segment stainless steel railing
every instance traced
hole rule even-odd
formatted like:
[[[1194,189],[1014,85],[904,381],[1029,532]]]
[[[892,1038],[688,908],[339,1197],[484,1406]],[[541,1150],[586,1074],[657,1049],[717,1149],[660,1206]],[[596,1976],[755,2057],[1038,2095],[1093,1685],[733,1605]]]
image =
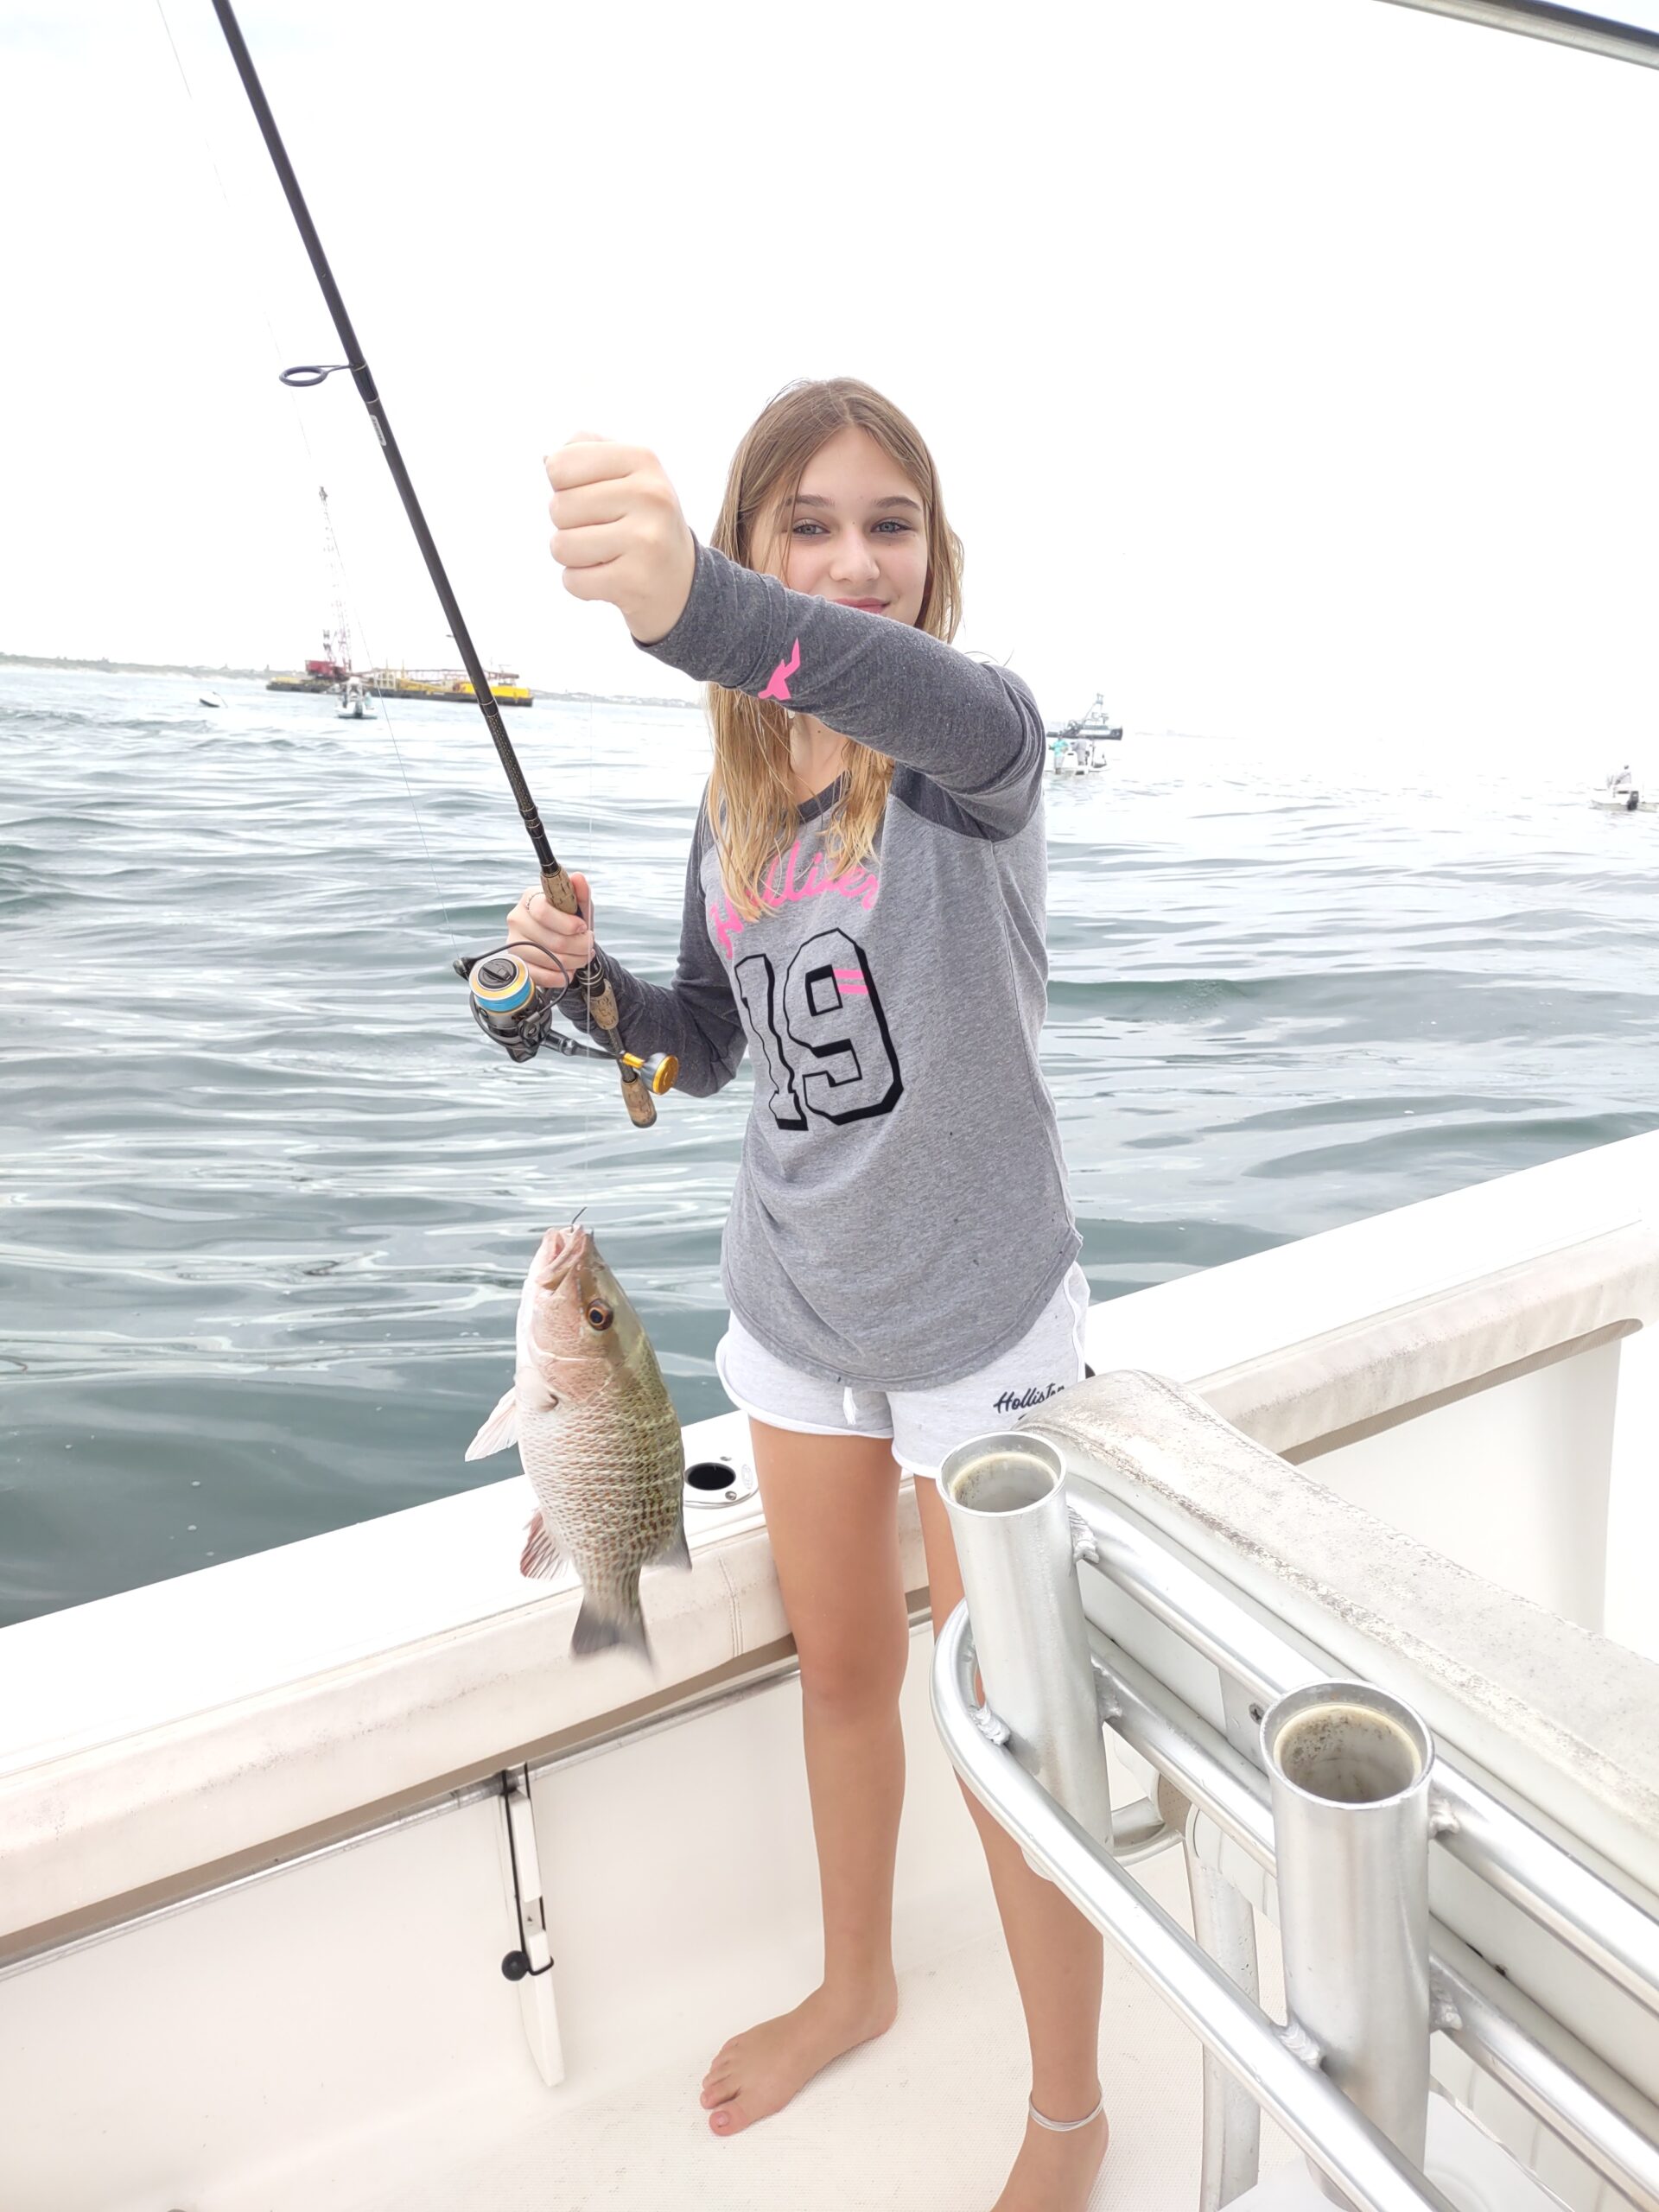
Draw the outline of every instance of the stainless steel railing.
[[[1430,1981],[1433,2024],[1643,2212],[1659,2212],[1659,2109],[1440,1923],[1430,1920]],[[1270,1876],[1276,1875],[1274,1829],[1266,1779],[1226,1738],[1100,1631],[1090,1628],[1090,1641],[1105,1717],[1116,1732],[1214,1820],[1220,1829]]]
[[[1436,1766],[1433,1813],[1436,1840],[1451,1853],[1653,2012],[1659,2014],[1659,1920],[1623,1892],[1615,1876],[1594,1864],[1591,1854],[1571,1855],[1469,1777],[1443,1751]],[[1069,1508],[1090,1540],[1081,1555],[1257,1698],[1268,1702],[1320,1676],[1319,1668],[1135,1523],[1129,1516],[1085,1483],[1068,1493]]]
[[[973,1690],[976,1658],[964,1605],[953,1613],[938,1638],[932,1680],[935,1722],[957,1773],[1019,1844],[1029,1860],[1130,1959],[1216,2057],[1363,2212],[1452,2212],[1445,2197],[1414,2171],[1386,2136],[1289,2042],[1274,2023],[1221,1972],[1197,1944],[1113,1859],[1108,1849],[1026,1773],[1011,1751],[982,1732]]]
[[[1393,1713],[1395,1788],[1371,1793],[1410,1888],[1358,1839],[1366,1808],[1332,1808],[1338,1843],[1319,1841],[1293,1801],[1276,1833],[1269,1796],[1298,1786],[1294,1761],[1270,1782],[1287,1720],[1306,1711],[1321,1669],[1084,1481],[1065,1488],[1059,1456],[1046,1440],[982,1438],[947,1461],[941,1475],[968,1597],[941,1637],[933,1679],[934,1716],[958,1773],[1045,1872],[1127,1953],[1201,2037],[1211,2062],[1279,2120],[1339,2195],[1366,2212],[1442,2202],[1420,2171],[1429,2024],[1443,2031],[1642,2212],[1659,2212],[1659,2109],[1426,1912],[1427,1834],[1621,1986],[1656,2010],[1656,1922],[1636,1898],[1497,1802],[1432,1745],[1414,1715]],[[1247,1994],[1250,1962],[1241,1955],[1226,1972],[1140,1891],[1113,1859],[1109,1822],[1098,1811],[1105,1770],[1100,1719],[1278,1880],[1293,2025],[1281,2032]],[[1265,1716],[1262,1769],[1084,1618],[1075,1557],[1084,1557],[1255,1699],[1287,1703]],[[1345,1969],[1393,1978],[1389,2055],[1368,2117],[1364,2060],[1346,2068],[1339,2047],[1352,2029],[1308,1982],[1305,1962],[1332,1951],[1339,1934]],[[1254,2170],[1253,2145],[1242,2157],[1236,2092],[1226,2126],[1206,2069],[1205,2205],[1224,2203]],[[1065,1699],[1009,1727],[1000,1702],[1019,1699],[1025,1651],[1037,1650],[1046,1679],[1068,1676]],[[1382,1967],[1356,1950],[1357,1903],[1367,1895],[1395,1928]],[[1079,1630],[1091,1655],[1096,1717],[1091,1723],[1071,1681]],[[1328,1879],[1333,1850],[1349,1864],[1347,1896],[1309,1907],[1309,1884]],[[1065,1745],[1047,1749],[1048,1789],[1027,1770],[1033,1740],[1058,1732]],[[1020,1483],[999,1486],[992,1465],[1004,1445],[1021,1457]],[[977,1700],[970,1617],[997,1656],[979,1655],[986,1696]],[[1405,1799],[1414,1836],[1399,1835]]]

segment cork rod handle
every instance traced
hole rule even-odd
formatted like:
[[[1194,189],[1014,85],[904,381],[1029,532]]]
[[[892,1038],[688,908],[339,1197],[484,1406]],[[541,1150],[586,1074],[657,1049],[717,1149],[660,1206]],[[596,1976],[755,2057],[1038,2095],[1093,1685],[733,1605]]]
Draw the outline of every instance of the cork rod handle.
[[[613,1050],[620,1055],[623,1046],[619,1033],[620,1019],[612,987],[590,961],[572,980],[574,987],[582,989],[590,1017],[605,1033]],[[629,1117],[637,1128],[654,1127],[657,1117],[655,1102],[648,1085],[632,1069],[620,1068],[623,1099]],[[543,893],[556,912],[580,917],[582,912],[568,874],[561,867],[542,872]]]

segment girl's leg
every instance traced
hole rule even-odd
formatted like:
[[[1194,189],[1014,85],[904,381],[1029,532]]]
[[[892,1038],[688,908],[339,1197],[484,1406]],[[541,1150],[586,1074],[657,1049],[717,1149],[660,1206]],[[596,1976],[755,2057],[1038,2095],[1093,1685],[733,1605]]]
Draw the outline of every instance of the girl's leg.
[[[1103,1938],[1053,1885],[1031,1871],[1013,1839],[964,1788],[963,1795],[980,1832],[1026,2018],[1032,2061],[1031,2103],[1052,2120],[1072,2121],[1090,2113],[1101,2097],[1097,2063],[1103,1974]],[[1086,2126],[1058,2134],[1027,2120],[1026,2139],[995,2212],[1082,2212],[1104,2154],[1109,2126],[1103,2113]],[[915,1483],[928,1564],[931,1607],[936,1632],[962,1598],[962,1586],[948,1516],[935,1483],[919,1477]]]
[[[886,1439],[802,1435],[751,1421],[756,1468],[787,1617],[800,1657],[806,1764],[820,1873],[823,1933],[823,1982],[798,2008],[731,2039],[715,2057],[701,2093],[714,2133],[730,2135],[776,2111],[831,2058],[888,2028],[897,2010],[890,1938],[893,1871],[904,1780],[904,1751],[898,1707],[910,1648],[897,1531],[898,1470]]]

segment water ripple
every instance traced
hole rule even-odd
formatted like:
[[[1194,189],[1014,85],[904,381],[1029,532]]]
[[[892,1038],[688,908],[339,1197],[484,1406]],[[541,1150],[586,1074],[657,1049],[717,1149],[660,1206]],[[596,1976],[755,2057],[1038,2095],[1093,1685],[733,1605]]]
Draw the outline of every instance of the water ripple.
[[[685,1419],[722,1408],[711,1354],[724,1322],[717,1250],[750,1091],[747,1075],[717,1100],[670,1099],[652,1136],[627,1124],[606,1072],[550,1060],[516,1069],[479,1041],[449,961],[494,941],[533,867],[484,730],[461,709],[398,708],[393,728],[340,724],[329,702],[219,678],[223,713],[199,708],[192,679],[0,668],[0,906],[9,924],[0,1065],[0,1622],[498,1479],[507,1460],[466,1465],[463,1449],[507,1380],[518,1282],[540,1228],[584,1206],[649,1325]],[[1598,817],[1558,773],[1449,768],[1440,790],[1367,767],[1333,791],[1313,768],[1196,741],[1129,739],[1105,777],[1050,791],[1052,1009],[1045,1041],[1096,1298],[1105,1299],[1471,1181],[1656,1125],[1645,1075],[1659,1020],[1651,886],[1659,818]],[[594,876],[606,941],[657,977],[673,964],[687,842],[709,756],[696,713],[541,703],[512,726],[561,856]],[[973,968],[964,965],[960,1014],[971,1048]]]

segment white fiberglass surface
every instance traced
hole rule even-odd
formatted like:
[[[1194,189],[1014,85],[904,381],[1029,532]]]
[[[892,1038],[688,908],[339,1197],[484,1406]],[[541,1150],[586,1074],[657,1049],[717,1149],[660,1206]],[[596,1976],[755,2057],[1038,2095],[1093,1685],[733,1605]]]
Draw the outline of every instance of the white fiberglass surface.
[[[912,1930],[900,1954],[900,2018],[888,2036],[830,2067],[783,2113],[730,2142],[715,2140],[696,2103],[697,2082],[712,2049],[733,2027],[729,2001],[662,2019],[650,2056],[588,2088],[576,2076],[536,2115],[519,2110],[510,2134],[491,2126],[486,2106],[394,2141],[360,2144],[333,2168],[338,2202],[359,2212],[450,2212],[458,2206],[518,2212],[663,2212],[696,2204],[716,2212],[989,2212],[1020,2142],[1029,2073],[1016,1993],[988,1895],[968,1916]],[[1114,2133],[1095,2204],[1149,2212],[1192,2212],[1198,2199],[1200,2048],[1149,1988],[1122,1962],[1110,1960],[1100,2063]],[[751,2012],[788,2005],[801,1993],[798,1960],[772,1961],[747,1993]],[[1166,1855],[1144,1871],[1154,1895],[1185,1921],[1179,1856]],[[1295,2155],[1271,2126],[1264,2129],[1264,2171],[1283,2172]],[[223,2212],[267,2212],[267,2199],[231,2194]]]
[[[1303,1468],[1311,1478],[1466,1568],[1595,1633],[1605,1632],[1609,1471],[1623,1344],[1611,1343],[1414,1417],[1409,1421],[1317,1458]]]
[[[1019,2138],[1027,2076],[1019,2008],[976,1837],[926,1710],[930,1634],[917,1633],[905,1706],[910,1770],[895,1916],[903,2013],[892,2034],[836,2065],[785,2113],[732,2143],[714,2139],[696,2104],[697,2082],[720,2041],[804,1994],[817,1968],[815,1877],[793,1681],[538,1776],[534,1797],[567,2079],[550,2088],[537,2075],[502,1957],[517,1938],[499,1803],[487,1799],[229,1892],[0,1980],[0,2076],[8,2082],[9,2126],[0,2135],[0,2203],[53,2212],[151,2212],[174,2205],[228,2212],[408,2212],[476,2204],[497,2212],[662,2212],[683,2203],[814,2212],[863,2205],[954,2212],[992,2202]],[[1102,2061],[1118,2132],[1109,2201],[1186,2212],[1197,2190],[1198,2048],[1127,1967],[1112,1966]],[[1147,1871],[1157,1895],[1185,1915],[1179,1856],[1167,1853]]]
[[[1659,1610],[1653,1599],[1656,1574],[1659,1573],[1659,1329],[1650,1329],[1621,1344],[1608,1501],[1604,1633],[1643,1656],[1659,1662]]]
[[[551,1585],[526,1581],[518,1572],[524,1527],[535,1508],[528,1484],[519,1477],[0,1630],[0,1774],[146,1729],[538,1600]],[[747,1449],[747,1425],[735,1414],[687,1431],[689,1458]],[[760,1514],[754,1504],[687,1516],[694,1546]]]
[[[0,2139],[0,2202],[58,2212],[138,2212],[200,2205],[214,2212],[658,2212],[694,2202],[739,2212],[842,2212],[849,2206],[978,2212],[993,2202],[1020,2138],[1028,2075],[1019,2005],[976,1838],[926,1712],[930,1634],[917,1632],[905,1703],[910,1773],[895,1912],[902,2012],[893,2032],[832,2066],[784,2113],[731,2142],[714,2139],[696,2100],[707,2057],[731,2031],[792,2003],[817,1967],[813,1859],[799,1750],[798,1687],[790,1680],[676,1726],[541,1771],[533,1791],[566,2078],[551,2088],[537,2074],[521,2023],[521,1993],[499,1969],[517,1934],[499,1804],[486,1799],[232,1891],[0,1981],[0,2060],[13,2119]],[[1158,1997],[1109,1949],[1100,2054],[1115,2139],[1096,2204],[1188,2212],[1197,2200],[1200,2111],[1199,2047]],[[1182,1925],[1190,1925],[1181,1856],[1168,1851],[1136,1876]],[[1266,2007],[1282,2018],[1274,1931],[1258,1921]],[[1271,2125],[1263,2127],[1263,2174],[1294,2177],[1296,2156]],[[1469,2193],[1453,2202],[1510,2212],[1510,2197]]]
[[[518,1541],[531,1501],[518,1478],[17,1625],[0,1632],[0,1773],[171,1722],[186,1715],[532,1600],[539,1592],[517,1577]],[[1318,1333],[1341,1319],[1382,1310],[1649,1213],[1659,1217],[1659,1135],[1625,1141],[1381,1216],[1092,1308],[1088,1356],[1096,1370],[1141,1365],[1186,1382]],[[1649,1345],[1624,1347],[1611,1481],[1621,1533],[1612,1541],[1608,1602],[1635,1641],[1653,1609],[1636,1606],[1637,1562],[1659,1559],[1659,1376]],[[746,1425],[734,1414],[688,1432],[688,1446],[699,1454],[746,1450]],[[696,1519],[692,1541],[759,1517],[755,1503]],[[1626,1418],[1624,1375],[1642,1378],[1641,1407]]]
[[[1392,1310],[1643,1219],[1659,1220],[1659,1132],[1620,1141],[1421,1201],[1175,1280],[1092,1310],[1088,1354],[1095,1368],[1147,1367],[1179,1380],[1192,1380],[1314,1337],[1349,1319]]]

